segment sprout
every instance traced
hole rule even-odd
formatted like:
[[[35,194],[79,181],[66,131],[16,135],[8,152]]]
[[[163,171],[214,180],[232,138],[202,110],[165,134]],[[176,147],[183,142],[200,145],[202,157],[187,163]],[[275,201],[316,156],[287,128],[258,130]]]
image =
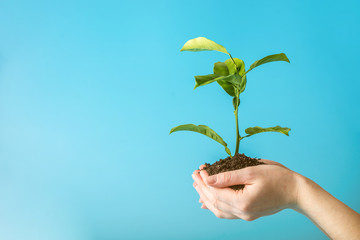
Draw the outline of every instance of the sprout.
[[[234,113],[236,122],[236,144],[235,155],[239,152],[240,141],[245,138],[249,137],[258,133],[267,132],[278,132],[288,136],[291,129],[289,128],[277,126],[273,127],[264,128],[256,126],[245,129],[246,136],[241,137],[239,133],[238,114],[238,108],[240,104],[240,94],[245,91],[247,80],[247,73],[248,73],[255,68],[263,64],[276,61],[284,61],[290,63],[290,61],[284,53],[270,55],[254,62],[246,72],[244,61],[238,58],[233,58],[226,48],[209,39],[202,37],[197,37],[199,38],[192,39],[186,42],[180,51],[218,51],[227,54],[230,58],[223,62],[217,62],[214,64],[213,73],[206,75],[195,76],[195,88],[216,82],[225,90],[225,92],[233,98]],[[200,133],[207,136],[216,141],[225,147],[225,151],[231,156],[231,153],[225,141],[212,129],[205,125],[183,124],[185,125],[180,125],[171,129],[170,134],[177,131],[191,131]]]

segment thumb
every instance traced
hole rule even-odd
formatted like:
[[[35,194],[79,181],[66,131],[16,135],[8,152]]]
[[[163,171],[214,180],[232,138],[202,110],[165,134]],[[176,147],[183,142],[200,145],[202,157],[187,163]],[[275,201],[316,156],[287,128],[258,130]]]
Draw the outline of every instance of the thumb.
[[[253,168],[255,167],[249,167],[241,169],[232,171],[230,171],[221,173],[214,175],[205,177],[206,184],[215,187],[227,187],[235,185],[244,184],[250,184],[254,181],[256,174],[256,169]]]

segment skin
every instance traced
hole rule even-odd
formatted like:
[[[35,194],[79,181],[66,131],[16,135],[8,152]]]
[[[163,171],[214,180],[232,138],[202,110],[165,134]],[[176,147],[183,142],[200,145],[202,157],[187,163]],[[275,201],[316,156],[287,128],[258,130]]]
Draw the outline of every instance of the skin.
[[[274,214],[284,209],[289,208],[305,215],[330,238],[336,240],[351,240],[360,239],[360,215],[327,192],[313,181],[287,168],[281,164],[270,160],[260,160],[267,164],[218,174],[210,177],[205,170],[197,170],[193,172],[194,186],[200,197],[201,208],[208,209],[215,214],[216,217],[230,219],[242,219],[247,221],[251,221],[261,217]],[[245,189],[237,191],[233,190],[227,187],[238,184],[245,184]],[[201,164],[200,169],[205,166]]]

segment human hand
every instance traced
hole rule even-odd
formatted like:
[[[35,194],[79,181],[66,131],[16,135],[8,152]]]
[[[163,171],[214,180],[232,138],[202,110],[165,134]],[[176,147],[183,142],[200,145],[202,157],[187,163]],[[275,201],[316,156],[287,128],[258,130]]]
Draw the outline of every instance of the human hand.
[[[261,160],[266,164],[218,174],[210,177],[205,170],[197,170],[193,174],[194,186],[200,196],[200,200],[203,204],[202,208],[206,208],[213,212],[217,217],[222,218],[233,219],[240,218],[249,221],[256,219],[262,216],[270,215],[280,211],[286,208],[292,208],[296,206],[297,202],[297,198],[298,174],[288,169],[282,165],[276,162],[268,160]],[[231,185],[245,184],[245,189],[237,191],[227,188]],[[200,168],[201,169],[205,166],[203,164]]]
[[[214,213],[217,217],[231,219],[240,218],[249,221],[256,219],[262,216],[273,214],[287,208],[291,208],[303,214],[313,222],[331,239],[337,240],[360,239],[360,214],[355,211],[339,200],[327,192],[317,184],[309,179],[297,173],[290,170],[278,163],[268,160],[260,160],[266,163],[266,165],[260,165],[210,176],[203,170],[195,170],[192,176],[195,181],[193,185],[201,197],[199,201],[203,203],[202,208],[208,209]],[[245,184],[244,189],[236,191],[226,187],[240,184]],[[199,167],[202,169],[204,165]]]

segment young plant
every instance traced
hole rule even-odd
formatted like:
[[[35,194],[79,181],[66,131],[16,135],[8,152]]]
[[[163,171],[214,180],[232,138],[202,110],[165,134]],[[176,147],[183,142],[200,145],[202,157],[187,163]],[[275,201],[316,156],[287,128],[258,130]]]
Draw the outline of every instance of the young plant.
[[[180,51],[218,51],[227,54],[230,58],[223,62],[215,62],[213,69],[213,74],[195,76],[195,88],[215,82],[217,82],[233,99],[234,112],[236,125],[236,146],[235,155],[239,152],[240,141],[243,139],[262,132],[278,132],[288,136],[291,129],[289,128],[277,126],[273,127],[264,128],[256,126],[245,129],[246,136],[241,136],[239,133],[238,112],[238,108],[240,104],[240,95],[245,89],[247,81],[247,74],[255,68],[263,64],[276,61],[283,61],[290,62],[286,55],[282,53],[270,55],[254,62],[246,72],[245,69],[245,65],[242,59],[232,57],[230,53],[222,46],[204,37],[199,37],[188,41],[187,41]],[[191,131],[200,133],[205,135],[216,141],[225,147],[225,150],[232,158],[230,149],[227,147],[227,143],[213,130],[207,126],[203,125],[186,124],[184,125],[180,125],[171,129],[170,134],[179,131]]]

